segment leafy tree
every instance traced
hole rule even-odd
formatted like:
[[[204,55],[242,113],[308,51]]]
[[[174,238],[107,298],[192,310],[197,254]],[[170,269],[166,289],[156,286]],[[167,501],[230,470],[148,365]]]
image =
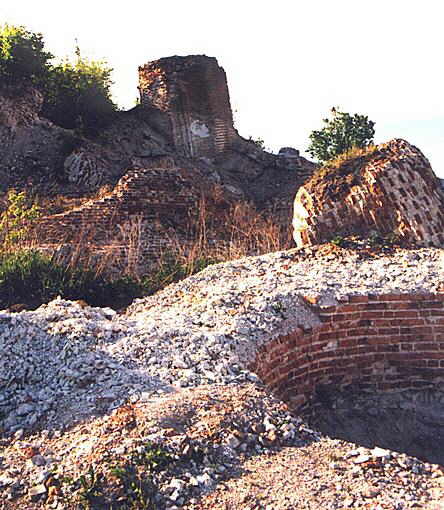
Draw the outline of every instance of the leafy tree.
[[[112,69],[106,66],[104,62],[91,60],[81,57],[79,49],[77,48],[75,62],[65,61],[51,69],[49,80],[44,92],[45,98],[43,109],[43,114],[58,125],[70,129],[76,128],[94,134],[106,123],[110,115],[116,110],[116,105],[112,102],[110,89],[112,84],[111,77]]]
[[[49,67],[49,60],[53,58],[53,55],[45,50],[43,38],[42,34],[30,32],[22,26],[13,26],[6,24],[0,26],[0,81],[7,84],[14,84],[30,83],[34,85],[39,85],[48,73]]]
[[[374,122],[369,120],[367,116],[356,114],[352,115],[348,113],[332,108],[332,119],[324,119],[325,126],[321,130],[313,131],[310,135],[310,144],[308,151],[312,156],[317,158],[320,162],[325,162],[355,147],[362,148],[366,147],[373,142],[374,132]]]

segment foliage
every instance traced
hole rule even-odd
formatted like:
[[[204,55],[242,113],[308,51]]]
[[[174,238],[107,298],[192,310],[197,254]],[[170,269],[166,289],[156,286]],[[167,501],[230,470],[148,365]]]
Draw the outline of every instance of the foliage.
[[[133,454],[128,461],[119,466],[115,466],[111,472],[119,481],[126,499],[127,507],[136,509],[143,509],[154,508],[150,506],[155,504],[155,496],[157,489],[150,476],[153,472],[158,471],[166,470],[170,464],[174,461],[174,457],[166,450],[160,446],[148,442],[141,451]]]
[[[265,142],[262,138],[258,138],[256,139],[251,136],[248,139],[248,141],[252,143],[258,148],[263,151],[267,150],[265,146]]]
[[[136,297],[141,295],[140,286],[134,280],[127,278],[109,281],[91,271],[80,267],[73,269],[54,262],[51,258],[33,250],[22,250],[0,255],[0,310],[15,304],[24,304],[35,307],[47,302],[58,296],[68,299],[79,299],[84,300],[93,306],[123,306],[128,304]]]
[[[153,509],[157,508],[156,495],[160,492],[154,476],[157,472],[167,471],[171,464],[175,461],[175,457],[162,447],[151,443],[147,443],[140,450],[134,452],[121,463],[100,472],[96,471],[94,467],[90,466],[87,473],[82,475],[75,479],[64,477],[62,481],[69,486],[69,492],[73,492],[73,496],[67,495],[70,502],[76,504],[76,508],[86,509],[99,508],[121,508],[127,510]]]
[[[202,270],[206,267],[217,262],[212,258],[202,256],[190,259],[188,262],[182,261],[179,257],[172,253],[165,253],[159,261],[156,269],[145,275],[141,282],[143,289],[145,295],[150,295],[165,287],[171,283],[177,282],[185,278]]]
[[[46,51],[42,34],[30,32],[21,26],[2,25],[0,29],[0,82],[11,85],[20,86],[30,85],[38,88],[45,95],[42,114],[59,126],[69,129],[76,129],[85,134],[96,134],[107,122],[113,112],[117,109],[111,98],[111,69],[104,62],[89,60],[81,56],[79,48],[76,48],[76,57],[73,63],[67,60],[57,65],[50,63],[54,56]]]
[[[373,142],[374,132],[374,122],[369,120],[367,116],[356,114],[352,115],[348,113],[332,108],[332,119],[324,119],[325,126],[321,130],[313,131],[310,135],[310,144],[308,152],[322,162],[326,162],[339,155],[355,147],[360,148],[366,147]]]
[[[7,193],[6,209],[0,215],[0,238],[3,250],[9,250],[15,244],[25,239],[28,233],[32,222],[40,216],[41,212],[38,205],[30,201],[25,192],[20,192],[12,189]]]
[[[88,134],[95,134],[106,124],[112,113],[116,111],[116,105],[112,102],[110,89],[112,84],[111,77],[112,70],[104,62],[89,60],[82,57],[77,49],[75,62],[65,61],[51,69],[44,91],[45,100],[43,107],[43,114],[57,125],[69,129],[77,129]]]
[[[42,34],[30,32],[22,26],[13,26],[6,24],[0,26],[0,82],[11,85],[24,84],[38,85],[43,82],[49,71],[49,60],[53,58],[53,55],[45,50],[43,38]]]
[[[337,246],[341,247],[345,245],[345,241],[344,237],[340,236],[341,235],[336,235],[329,241],[333,244]]]
[[[78,497],[81,503],[85,504],[86,508],[90,507],[90,505],[95,503],[102,494],[100,489],[100,485],[102,484],[104,479],[103,475],[97,473],[91,464],[86,475],[80,475],[78,482],[80,486],[78,493]]]

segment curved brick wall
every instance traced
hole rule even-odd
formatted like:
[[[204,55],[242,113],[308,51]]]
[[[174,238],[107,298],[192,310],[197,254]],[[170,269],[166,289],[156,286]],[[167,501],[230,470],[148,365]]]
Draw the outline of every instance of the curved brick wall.
[[[378,146],[374,152],[347,162],[337,168],[322,168],[317,172],[299,189],[295,198],[293,223],[295,243],[299,246],[318,244],[340,234],[355,233],[366,236],[372,231],[387,234],[395,234],[401,239],[415,242],[422,246],[442,246],[444,242],[443,232],[444,226],[444,197],[441,186],[428,161],[418,149],[400,138]]]
[[[317,395],[325,389],[342,391],[351,388],[361,391],[377,391],[419,389],[435,383],[444,382],[444,293],[433,295],[407,295],[353,296],[333,307],[327,308],[312,307],[320,316],[323,325],[311,330],[297,330],[290,334],[275,339],[261,347],[251,368],[263,380],[265,384],[297,410],[315,400]]]

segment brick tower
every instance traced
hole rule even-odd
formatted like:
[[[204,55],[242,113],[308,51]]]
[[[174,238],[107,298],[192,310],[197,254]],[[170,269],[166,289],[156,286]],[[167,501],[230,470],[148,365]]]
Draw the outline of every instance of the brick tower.
[[[213,157],[225,150],[236,135],[233,125],[233,120],[225,71],[218,64],[215,58],[201,55],[180,57],[176,56],[164,58],[149,63],[139,68],[139,87],[141,103],[162,110],[169,115],[174,143],[177,150],[190,157]]]

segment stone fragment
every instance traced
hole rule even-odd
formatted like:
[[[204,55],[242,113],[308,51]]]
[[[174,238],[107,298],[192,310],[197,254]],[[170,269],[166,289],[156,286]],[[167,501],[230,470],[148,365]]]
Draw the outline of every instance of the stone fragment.
[[[33,404],[25,403],[23,404],[21,404],[16,410],[16,414],[19,416],[24,416],[33,412],[35,408]]]
[[[47,493],[47,489],[44,484],[40,484],[33,487],[32,487],[28,490],[28,494],[33,501],[37,500],[41,497]]]
[[[362,464],[368,462],[371,458],[369,455],[361,454],[352,461],[356,464]]]
[[[213,481],[210,475],[206,473],[199,475],[196,478],[199,484],[200,485],[206,488],[212,485]]]
[[[237,437],[234,435],[232,434],[228,436],[226,440],[226,444],[230,447],[234,449],[236,449],[241,443]]]
[[[46,465],[46,458],[39,454],[35,455],[31,458],[33,464],[37,466],[42,466]]]

